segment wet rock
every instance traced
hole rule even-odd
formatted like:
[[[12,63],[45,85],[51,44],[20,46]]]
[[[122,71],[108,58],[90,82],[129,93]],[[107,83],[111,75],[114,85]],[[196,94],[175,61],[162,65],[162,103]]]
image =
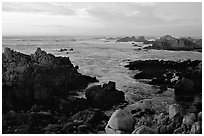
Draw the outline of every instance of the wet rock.
[[[184,76],[186,80],[187,79],[189,80],[184,82],[186,82],[185,84],[182,80],[182,86],[178,84],[177,88],[175,92],[177,94],[183,94],[184,90],[186,89],[187,91],[186,95],[191,94],[197,94],[201,92],[202,88],[202,77],[199,70],[198,66],[201,62],[200,60],[190,61],[191,60],[181,61],[174,61],[154,60],[138,60],[136,61],[130,62],[129,64],[124,67],[130,68],[128,69],[131,70],[137,70],[140,72],[135,75],[134,76],[135,79],[150,79],[152,80],[147,83],[154,85],[164,86],[172,88],[174,88],[175,84],[179,78],[179,82]],[[188,81],[189,85],[185,85]],[[193,90],[193,91],[190,90],[194,89]]]
[[[133,112],[131,112],[132,110],[139,111],[137,110],[146,111],[144,110],[149,111],[146,113],[153,114],[157,113],[158,114],[162,112],[166,112],[168,108],[167,106],[172,104],[173,103],[173,99],[168,97],[156,97],[151,99],[147,99],[141,100],[139,101],[134,104],[129,105],[126,107],[124,108],[127,110],[131,113]]]
[[[202,134],[202,126],[201,122],[196,122],[192,125],[190,133],[193,134]]]
[[[154,134],[155,132],[153,129],[144,125],[140,126],[140,127],[135,129],[132,133],[133,134]]]
[[[119,130],[123,131],[120,133],[129,133],[133,131],[134,121],[133,117],[128,111],[124,110],[116,110],[112,115],[108,122],[108,123],[105,129],[106,131],[106,133],[111,133],[115,131],[113,130]]]
[[[95,85],[87,88],[85,91],[85,95],[88,101],[93,104],[93,106],[98,108],[107,109],[113,106],[114,105],[121,103],[119,102],[124,102],[124,92],[120,91],[118,91],[115,87],[115,82],[113,82],[109,81],[108,84],[103,84],[103,86],[99,85]]]
[[[169,107],[169,118],[171,119],[175,116],[179,114],[181,114],[181,109],[179,105],[175,104],[171,105]]]

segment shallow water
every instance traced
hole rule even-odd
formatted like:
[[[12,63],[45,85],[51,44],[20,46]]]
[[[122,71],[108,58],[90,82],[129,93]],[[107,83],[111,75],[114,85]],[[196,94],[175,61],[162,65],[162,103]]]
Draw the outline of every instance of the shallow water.
[[[44,50],[57,56],[64,56],[69,57],[73,64],[79,66],[79,71],[80,73],[92,76],[96,76],[98,80],[102,83],[110,81],[115,81],[118,89],[128,93],[129,92],[145,92],[151,96],[151,92],[155,90],[155,88],[149,85],[139,82],[132,78],[131,79],[132,72],[123,66],[129,63],[128,62],[140,59],[154,59],[177,60],[182,60],[189,59],[193,60],[198,59],[202,60],[202,53],[190,51],[176,51],[154,50],[136,50],[139,48],[134,46],[130,43],[116,43],[115,40],[109,40],[109,42],[99,39],[92,37],[67,37],[63,36],[51,37],[25,37],[3,37],[2,44],[3,42],[3,48],[8,47],[13,49],[27,54],[31,54],[35,52],[38,46]],[[58,52],[62,48],[67,48],[68,51],[62,52]],[[137,43],[138,45],[143,46],[141,43]],[[72,48],[73,52],[68,50]]]

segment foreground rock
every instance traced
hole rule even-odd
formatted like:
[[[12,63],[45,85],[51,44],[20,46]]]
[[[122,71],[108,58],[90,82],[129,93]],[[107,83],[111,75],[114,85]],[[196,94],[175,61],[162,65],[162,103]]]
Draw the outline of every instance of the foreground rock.
[[[110,108],[114,105],[119,103],[124,102],[125,98],[124,96],[124,92],[120,91],[117,90],[115,82],[113,82],[109,81],[108,84],[103,84],[103,86],[99,85],[96,85],[89,87],[85,90],[85,96],[90,103],[93,104],[94,107],[105,109],[109,109]]]
[[[159,104],[161,105],[156,104],[156,107],[150,103],[154,101],[149,102],[148,100],[148,103],[140,102],[137,103],[125,108],[126,109],[120,110],[116,110],[112,115],[106,127],[106,133],[111,134],[125,134],[129,133],[136,134],[191,134],[201,134],[202,132],[202,121],[201,117],[202,113],[200,111],[197,115],[197,113],[185,113],[180,106],[183,106],[175,103],[171,104],[170,103],[166,105],[166,108],[163,107],[164,104]],[[162,108],[165,110],[159,110],[159,111],[156,109],[160,109]],[[160,103],[164,103],[161,100]]]
[[[152,46],[146,47],[146,49],[156,49],[173,50],[183,50],[190,51],[188,50],[202,51],[202,39],[195,39],[188,37],[190,38],[175,38],[169,35],[167,35],[160,38],[161,39],[156,39]]]
[[[45,106],[50,108],[54,108],[58,103],[60,98],[64,98],[68,96],[69,92],[72,90],[76,90],[85,88],[89,83],[96,82],[96,78],[94,78],[80,74],[77,71],[71,62],[68,57],[56,57],[51,54],[47,54],[44,50],[43,52],[39,47],[34,54],[30,55],[23,54],[19,52],[14,51],[6,47],[2,55],[2,82],[3,80],[2,98],[3,112],[7,111],[11,109],[16,110],[20,110],[27,109],[31,107],[31,105],[37,104],[41,104]]]
[[[133,130],[134,124],[134,120],[132,115],[126,110],[116,110],[112,115],[105,129],[107,134],[120,134],[131,133]]]

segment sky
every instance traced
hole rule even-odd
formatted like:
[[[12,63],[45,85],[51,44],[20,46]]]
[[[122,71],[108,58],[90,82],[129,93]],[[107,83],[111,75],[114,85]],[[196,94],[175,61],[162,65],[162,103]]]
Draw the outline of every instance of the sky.
[[[130,3],[128,2],[102,2],[91,3],[85,2],[86,3],[72,2],[56,3],[50,2],[44,3],[46,2],[20,2],[16,3],[12,2],[2,2],[2,34],[5,35],[78,35],[87,36],[92,35],[127,36],[135,35],[136,36],[142,35],[147,36],[160,36],[168,34],[176,36],[202,36],[202,2],[197,2],[193,3],[187,2],[176,3],[170,2],[161,3],[155,2],[156,3],[145,2],[147,3],[135,2]]]

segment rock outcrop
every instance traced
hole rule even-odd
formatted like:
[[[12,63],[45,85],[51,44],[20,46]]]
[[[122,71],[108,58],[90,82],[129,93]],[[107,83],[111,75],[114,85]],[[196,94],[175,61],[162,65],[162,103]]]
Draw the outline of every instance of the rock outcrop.
[[[139,70],[140,72],[135,75],[134,76],[135,79],[150,79],[149,84],[162,86],[161,87],[164,91],[166,87],[174,88],[175,86],[175,93],[176,95],[185,94],[197,94],[201,92],[202,84],[202,79],[201,60],[197,60],[191,61],[192,60],[180,61],[174,61],[154,60],[147,60],[141,61],[143,60],[136,60],[138,61],[131,62],[127,65],[124,67],[128,67],[130,71],[131,70]]]
[[[137,38],[134,36],[130,37],[119,38],[116,42],[147,42],[147,41],[144,36],[140,36]]]
[[[190,38],[175,38],[169,35],[167,35],[160,38],[161,39],[156,39],[152,46],[149,46],[145,48],[148,49],[156,49],[173,50],[185,50],[187,51],[192,50],[196,50],[201,51],[202,49],[202,39],[195,39],[188,37]]]
[[[96,82],[96,78],[94,78],[80,74],[75,68],[71,62],[68,57],[56,57],[52,54],[48,54],[44,51],[39,48],[37,50],[34,54],[28,55],[18,52],[12,50],[6,47],[2,55],[2,82],[3,80],[2,98],[3,110],[4,112],[11,109],[16,110],[21,110],[30,108],[31,105],[36,104],[42,104],[48,107],[54,107],[60,98],[64,98],[68,95],[71,90],[76,90],[85,88],[89,83]]]
[[[93,106],[98,108],[107,109],[111,107],[116,104],[121,103],[119,102],[124,102],[125,98],[124,96],[124,92],[120,91],[117,90],[115,82],[110,81],[106,84],[103,84],[103,86],[99,85],[96,85],[89,87],[85,90],[85,96],[88,101],[93,104]]]

